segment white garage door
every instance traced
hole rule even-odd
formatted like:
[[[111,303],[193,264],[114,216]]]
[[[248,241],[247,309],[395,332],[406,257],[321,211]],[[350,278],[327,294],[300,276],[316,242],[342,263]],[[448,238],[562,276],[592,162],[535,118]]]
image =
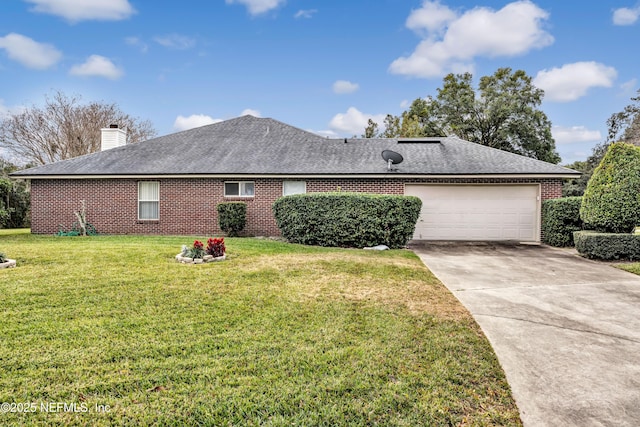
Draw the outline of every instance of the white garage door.
[[[414,239],[423,240],[457,240],[480,241],[498,240],[539,241],[539,185],[414,185],[406,184],[405,194],[420,197],[423,203],[421,212],[414,235]]]

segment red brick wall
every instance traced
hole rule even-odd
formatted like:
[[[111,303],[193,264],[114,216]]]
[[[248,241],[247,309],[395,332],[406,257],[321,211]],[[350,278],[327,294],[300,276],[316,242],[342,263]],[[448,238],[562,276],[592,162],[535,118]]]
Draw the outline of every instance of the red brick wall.
[[[247,203],[247,225],[245,231],[247,235],[275,236],[279,234],[271,208],[274,201],[282,195],[282,179],[255,179],[255,197],[224,197],[224,179],[199,179],[186,178],[182,179],[160,179],[160,221],[139,221],[137,207],[138,179],[38,180],[31,180],[32,233],[56,233],[61,225],[68,229],[76,219],[73,212],[80,209],[81,200],[85,200],[88,220],[100,233],[115,234],[220,235],[216,207],[218,203],[226,201],[242,201]],[[304,179],[307,184],[307,192],[346,191],[388,194],[404,194],[404,183],[449,183],[454,184],[485,183],[540,183],[542,200],[561,197],[562,183],[561,179],[433,179]]]

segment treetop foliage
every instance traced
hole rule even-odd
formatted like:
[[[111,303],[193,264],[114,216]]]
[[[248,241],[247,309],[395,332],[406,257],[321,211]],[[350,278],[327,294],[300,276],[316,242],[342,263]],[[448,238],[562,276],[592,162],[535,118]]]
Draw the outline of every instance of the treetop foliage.
[[[640,146],[640,89],[637,96],[631,98],[631,104],[627,105],[622,111],[612,114],[607,121],[608,132],[607,135],[607,140],[594,146],[591,155],[583,162],[575,162],[567,167],[582,172],[582,177],[567,181],[563,188],[563,196],[575,196],[582,195],[586,188],[587,184],[596,168],[602,160],[610,145],[615,142],[624,142]]]
[[[363,137],[410,137],[455,135],[469,141],[553,163],[560,161],[551,132],[551,123],[545,114],[539,109],[545,92],[532,84],[532,79],[523,70],[514,71],[510,68],[500,68],[491,76],[482,76],[476,89],[473,84],[473,77],[470,73],[458,74],[450,74],[444,77],[443,86],[437,90],[437,97],[417,98],[408,109],[399,116],[388,115],[385,119],[385,129],[379,133],[377,123],[370,120]]]

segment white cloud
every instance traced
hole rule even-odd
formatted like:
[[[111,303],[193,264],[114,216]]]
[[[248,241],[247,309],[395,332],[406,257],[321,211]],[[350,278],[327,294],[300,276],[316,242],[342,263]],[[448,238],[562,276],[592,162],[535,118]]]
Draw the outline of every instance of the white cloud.
[[[85,20],[121,20],[126,19],[135,13],[134,8],[129,4],[128,0],[92,0],[88,1],[84,0],[24,0],[35,5],[31,11],[59,16],[71,22],[77,22]]]
[[[221,119],[215,119],[207,115],[195,114],[187,117],[180,115],[176,118],[173,127],[175,131],[181,131],[203,126],[220,122],[223,120]]]
[[[640,7],[632,8],[628,8],[625,7],[614,10],[612,20],[615,25],[622,26],[626,26],[634,24],[640,16]]]
[[[419,33],[425,30],[427,35],[433,32],[439,32],[445,28],[448,24],[457,18],[457,14],[446,6],[441,5],[438,1],[425,1],[420,9],[414,10],[413,9],[406,21],[406,27]]]
[[[239,116],[250,115],[256,117],[262,117],[260,111],[252,109],[246,109],[242,111]]]
[[[347,94],[352,93],[358,90],[360,86],[356,83],[353,83],[349,81],[339,80],[333,83],[333,92],[337,94]]]
[[[407,27],[424,37],[411,55],[401,57],[392,62],[389,68],[390,73],[424,78],[437,77],[450,72],[472,71],[474,57],[509,57],[524,54],[533,49],[540,49],[553,43],[553,37],[543,29],[543,24],[550,15],[528,0],[517,1],[508,4],[498,11],[488,8],[475,8],[460,15],[436,1],[423,1],[422,9],[412,11],[406,23]]]
[[[177,131],[182,131],[194,128],[216,123],[223,121],[223,119],[215,118],[202,114],[194,114],[186,117],[181,115],[178,115],[173,124],[173,129]],[[252,109],[245,109],[240,113],[238,117],[246,115],[251,115],[255,117],[261,117],[260,111]]]
[[[299,18],[305,18],[307,19],[312,18],[313,15],[319,11],[316,9],[310,9],[308,10],[299,10],[294,16],[294,18],[298,19]]]
[[[611,87],[617,75],[615,68],[606,66],[600,63],[592,62],[579,62],[570,64],[566,64],[559,68],[539,71],[533,80],[533,84],[545,91],[545,99],[550,101],[563,102],[573,101],[585,95],[590,88],[595,87]]]
[[[143,53],[147,53],[149,48],[147,44],[137,37],[126,37],[125,39],[125,43],[130,46],[136,47]]]
[[[594,130],[590,130],[583,126],[564,127],[560,126],[552,126],[552,134],[557,144],[564,144],[600,141],[602,137],[600,131]]]
[[[352,135],[360,135],[364,133],[364,131],[368,124],[368,120],[371,119],[380,124],[384,122],[385,114],[372,115],[363,113],[354,107],[350,107],[346,113],[340,113],[335,115],[330,121],[329,126],[334,132]]]
[[[226,4],[236,4],[234,3],[245,5],[251,15],[259,15],[267,12],[276,8],[285,3],[286,0],[226,0]]]
[[[195,40],[186,36],[178,34],[167,34],[169,35],[159,36],[154,38],[154,41],[163,46],[170,49],[185,50],[195,46]]]
[[[28,37],[15,33],[11,33],[3,37],[0,37],[0,48],[5,49],[9,58],[18,62],[26,67],[34,69],[46,69],[56,64],[62,57],[62,53],[52,45],[44,43],[39,43]]]
[[[102,77],[113,80],[120,78],[124,73],[122,69],[117,67],[113,62],[107,58],[99,55],[92,55],[82,64],[74,65],[69,72],[72,75],[88,77]]]

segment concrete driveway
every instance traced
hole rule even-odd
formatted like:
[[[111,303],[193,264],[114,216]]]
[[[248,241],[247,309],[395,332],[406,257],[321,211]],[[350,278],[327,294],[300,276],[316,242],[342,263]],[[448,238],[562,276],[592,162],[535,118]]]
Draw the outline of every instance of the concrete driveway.
[[[584,259],[565,250],[539,246],[484,243],[449,243],[413,242],[411,247],[427,266],[470,311],[490,341],[506,374],[525,426],[640,426],[640,277],[601,263]]]

